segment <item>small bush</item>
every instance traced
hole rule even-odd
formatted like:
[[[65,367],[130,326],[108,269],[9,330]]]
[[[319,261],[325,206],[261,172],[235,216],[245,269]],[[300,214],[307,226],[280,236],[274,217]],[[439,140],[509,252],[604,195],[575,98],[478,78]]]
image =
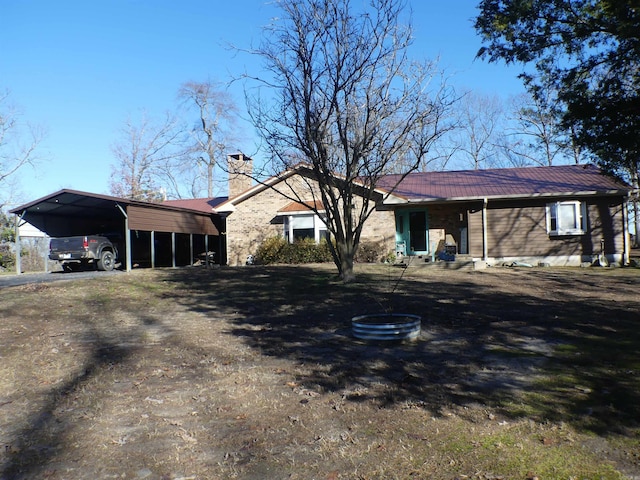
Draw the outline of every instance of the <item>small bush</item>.
[[[386,251],[382,241],[377,242],[364,241],[359,244],[358,250],[355,256],[354,261],[358,263],[374,263],[388,261],[392,258],[395,260],[395,255]]]
[[[330,252],[327,242],[324,240],[317,244],[311,239],[296,240],[293,244],[288,243],[283,237],[269,237],[259,246],[255,256],[255,263],[264,265],[277,263],[292,264],[317,263],[331,262],[332,258]]]
[[[11,245],[7,244],[0,244],[0,268],[5,269],[11,269],[15,268],[15,255],[12,250]]]
[[[321,263],[328,263],[334,261],[331,251],[329,243],[325,238],[317,245],[317,253],[318,257],[316,262]]]
[[[255,263],[265,265],[274,263],[278,263],[282,255],[282,250],[286,247],[287,243],[283,237],[279,236],[266,238],[258,248],[254,259]]]

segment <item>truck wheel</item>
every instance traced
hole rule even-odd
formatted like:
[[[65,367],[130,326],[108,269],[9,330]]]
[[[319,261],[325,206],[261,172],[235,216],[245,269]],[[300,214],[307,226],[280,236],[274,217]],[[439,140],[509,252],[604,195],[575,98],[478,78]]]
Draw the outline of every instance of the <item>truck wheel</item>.
[[[109,251],[103,251],[100,256],[100,258],[97,262],[97,266],[98,270],[105,271],[110,271],[114,269],[115,263],[115,258],[113,253]]]

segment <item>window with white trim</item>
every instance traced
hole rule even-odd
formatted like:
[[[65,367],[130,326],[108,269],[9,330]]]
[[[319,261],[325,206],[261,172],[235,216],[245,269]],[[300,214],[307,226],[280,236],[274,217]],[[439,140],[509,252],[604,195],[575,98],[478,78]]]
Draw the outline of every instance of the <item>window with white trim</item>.
[[[296,240],[308,238],[312,239],[318,244],[322,238],[328,238],[326,225],[324,219],[314,214],[302,214],[288,215],[284,217],[284,235],[288,242],[292,243]]]
[[[580,235],[585,233],[586,229],[586,203],[578,201],[558,201],[560,202],[549,203],[546,207],[547,231],[549,235]]]

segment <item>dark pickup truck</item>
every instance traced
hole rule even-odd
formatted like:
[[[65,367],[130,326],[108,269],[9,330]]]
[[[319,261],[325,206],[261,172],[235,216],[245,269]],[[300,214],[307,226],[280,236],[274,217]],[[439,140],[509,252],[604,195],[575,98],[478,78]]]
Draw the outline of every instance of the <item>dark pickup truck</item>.
[[[98,235],[89,235],[85,236],[76,236],[55,238],[51,238],[50,245],[49,259],[59,261],[64,271],[70,271],[91,265],[95,265],[98,270],[106,271],[110,271],[114,269],[118,256],[118,251],[116,246],[107,237]]]

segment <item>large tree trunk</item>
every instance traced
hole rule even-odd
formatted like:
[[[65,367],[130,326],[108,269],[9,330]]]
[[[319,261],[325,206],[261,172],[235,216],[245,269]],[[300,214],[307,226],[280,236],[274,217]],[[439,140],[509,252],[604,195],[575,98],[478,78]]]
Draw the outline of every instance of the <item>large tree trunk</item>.
[[[341,279],[345,284],[353,281],[356,279],[356,275],[354,271],[354,260],[357,247],[352,240],[344,239],[336,239],[336,245],[337,255],[334,259]]]
[[[213,198],[213,183],[214,167],[214,163],[210,162],[207,165],[207,193],[209,198]]]
[[[338,266],[341,278],[344,283],[348,283],[354,281],[356,277],[354,270],[354,263],[353,254],[347,254],[342,258],[339,266]]]

